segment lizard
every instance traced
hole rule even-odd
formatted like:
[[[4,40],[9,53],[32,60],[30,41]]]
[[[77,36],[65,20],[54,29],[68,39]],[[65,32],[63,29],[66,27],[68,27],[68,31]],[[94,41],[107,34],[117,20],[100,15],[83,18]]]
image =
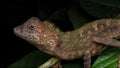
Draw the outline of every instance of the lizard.
[[[108,45],[120,47],[120,42],[114,39],[120,36],[120,20],[118,19],[102,19],[91,22],[79,28],[72,31],[63,32],[52,23],[50,22],[52,21],[42,21],[38,18],[36,17],[32,17],[27,20],[27,21],[22,24],[18,26],[17,26],[13,29],[15,34],[16,35],[20,37],[30,43],[34,45],[40,50],[46,53],[54,56],[64,60],[71,60],[79,58],[83,58],[84,60],[84,68],[90,68],[91,66],[91,57],[94,56],[99,55],[102,50],[102,48],[106,45]],[[118,43],[113,43],[116,42]]]

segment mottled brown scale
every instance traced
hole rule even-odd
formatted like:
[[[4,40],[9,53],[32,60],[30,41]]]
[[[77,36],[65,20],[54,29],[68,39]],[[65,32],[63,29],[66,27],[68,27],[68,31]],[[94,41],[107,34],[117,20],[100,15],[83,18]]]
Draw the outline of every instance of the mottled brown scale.
[[[99,37],[106,38],[110,39],[115,38],[120,36],[120,20],[114,19],[103,19],[94,21],[80,28],[73,31],[64,32],[60,31],[57,27],[56,29],[53,24],[48,21],[41,21],[37,18],[35,17],[33,17],[31,18],[23,24],[14,28],[14,31],[16,35],[24,39],[33,44],[39,49],[47,53],[60,58],[66,60],[70,60],[78,58],[84,57],[84,60],[88,60],[89,61],[91,56],[94,56],[100,53],[105,43],[105,42],[102,41],[106,41],[104,40]],[[91,66],[87,65],[89,66],[85,68],[89,68]],[[85,65],[90,62],[85,63]],[[31,27],[30,29],[27,27]],[[107,40],[108,42],[110,41],[108,40]]]
[[[81,28],[83,34],[85,34],[83,36],[84,40],[82,40],[81,44],[83,41],[84,46],[88,46],[84,48],[86,48],[85,51],[90,50],[90,51],[93,56],[97,54],[99,54],[100,50],[101,52],[102,45],[100,44],[95,43],[91,41],[92,37],[92,35],[98,36],[106,38],[115,38],[120,36],[120,28],[119,30],[120,26],[119,28],[120,25],[118,25],[120,22],[117,22],[120,20],[108,19],[101,19],[103,20],[98,20],[91,23],[89,23],[89,24],[84,26],[79,29],[78,28],[78,33]],[[85,35],[85,39],[84,37]],[[81,34],[81,31],[80,32]],[[81,35],[80,36],[81,38]],[[87,44],[88,43],[90,44]]]

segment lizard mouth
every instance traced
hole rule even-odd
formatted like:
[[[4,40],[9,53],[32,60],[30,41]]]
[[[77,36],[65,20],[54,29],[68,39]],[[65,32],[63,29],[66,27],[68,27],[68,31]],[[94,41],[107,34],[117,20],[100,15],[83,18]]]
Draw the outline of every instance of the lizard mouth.
[[[20,34],[20,29],[18,27],[20,26],[18,26],[14,28],[13,31],[15,34],[15,35],[19,36]]]
[[[18,26],[14,28],[13,31],[15,35],[21,38],[25,39],[24,33],[23,35],[21,28],[20,30],[20,28],[22,27]]]
[[[34,42],[38,42],[39,40],[39,39],[35,34],[31,34],[26,31],[25,32],[22,28],[24,27],[20,26],[18,26],[14,28],[13,31],[15,35],[27,41],[32,43],[33,45]]]

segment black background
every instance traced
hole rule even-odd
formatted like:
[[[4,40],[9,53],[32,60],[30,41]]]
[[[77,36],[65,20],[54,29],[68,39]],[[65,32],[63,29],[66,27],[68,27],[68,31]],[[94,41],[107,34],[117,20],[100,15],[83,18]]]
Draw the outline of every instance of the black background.
[[[0,3],[0,18],[1,16],[0,21],[0,51],[1,49],[0,58],[0,68],[4,68],[8,66],[10,64],[16,61],[21,58],[28,53],[34,51],[32,50],[36,50],[37,48],[28,43],[22,39],[14,35],[13,30],[14,27],[20,24],[21,24],[29,18],[35,16],[37,16],[38,18],[39,7],[41,7],[40,4],[42,4],[43,1],[45,2],[46,1],[49,5],[50,3],[51,8],[50,9],[58,10],[56,9],[61,8],[65,6],[71,5],[68,1],[70,0],[15,0],[16,1],[8,0],[3,0],[3,1],[1,0]],[[64,27],[63,30],[65,27],[64,25]]]

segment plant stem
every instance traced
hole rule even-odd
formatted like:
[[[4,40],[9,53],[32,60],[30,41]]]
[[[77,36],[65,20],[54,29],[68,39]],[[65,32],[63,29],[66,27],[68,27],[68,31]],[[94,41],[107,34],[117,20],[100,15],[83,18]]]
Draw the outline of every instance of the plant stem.
[[[54,57],[53,57],[51,58],[46,62],[43,64],[39,66],[37,67],[39,68],[48,68],[52,66],[61,59]]]

